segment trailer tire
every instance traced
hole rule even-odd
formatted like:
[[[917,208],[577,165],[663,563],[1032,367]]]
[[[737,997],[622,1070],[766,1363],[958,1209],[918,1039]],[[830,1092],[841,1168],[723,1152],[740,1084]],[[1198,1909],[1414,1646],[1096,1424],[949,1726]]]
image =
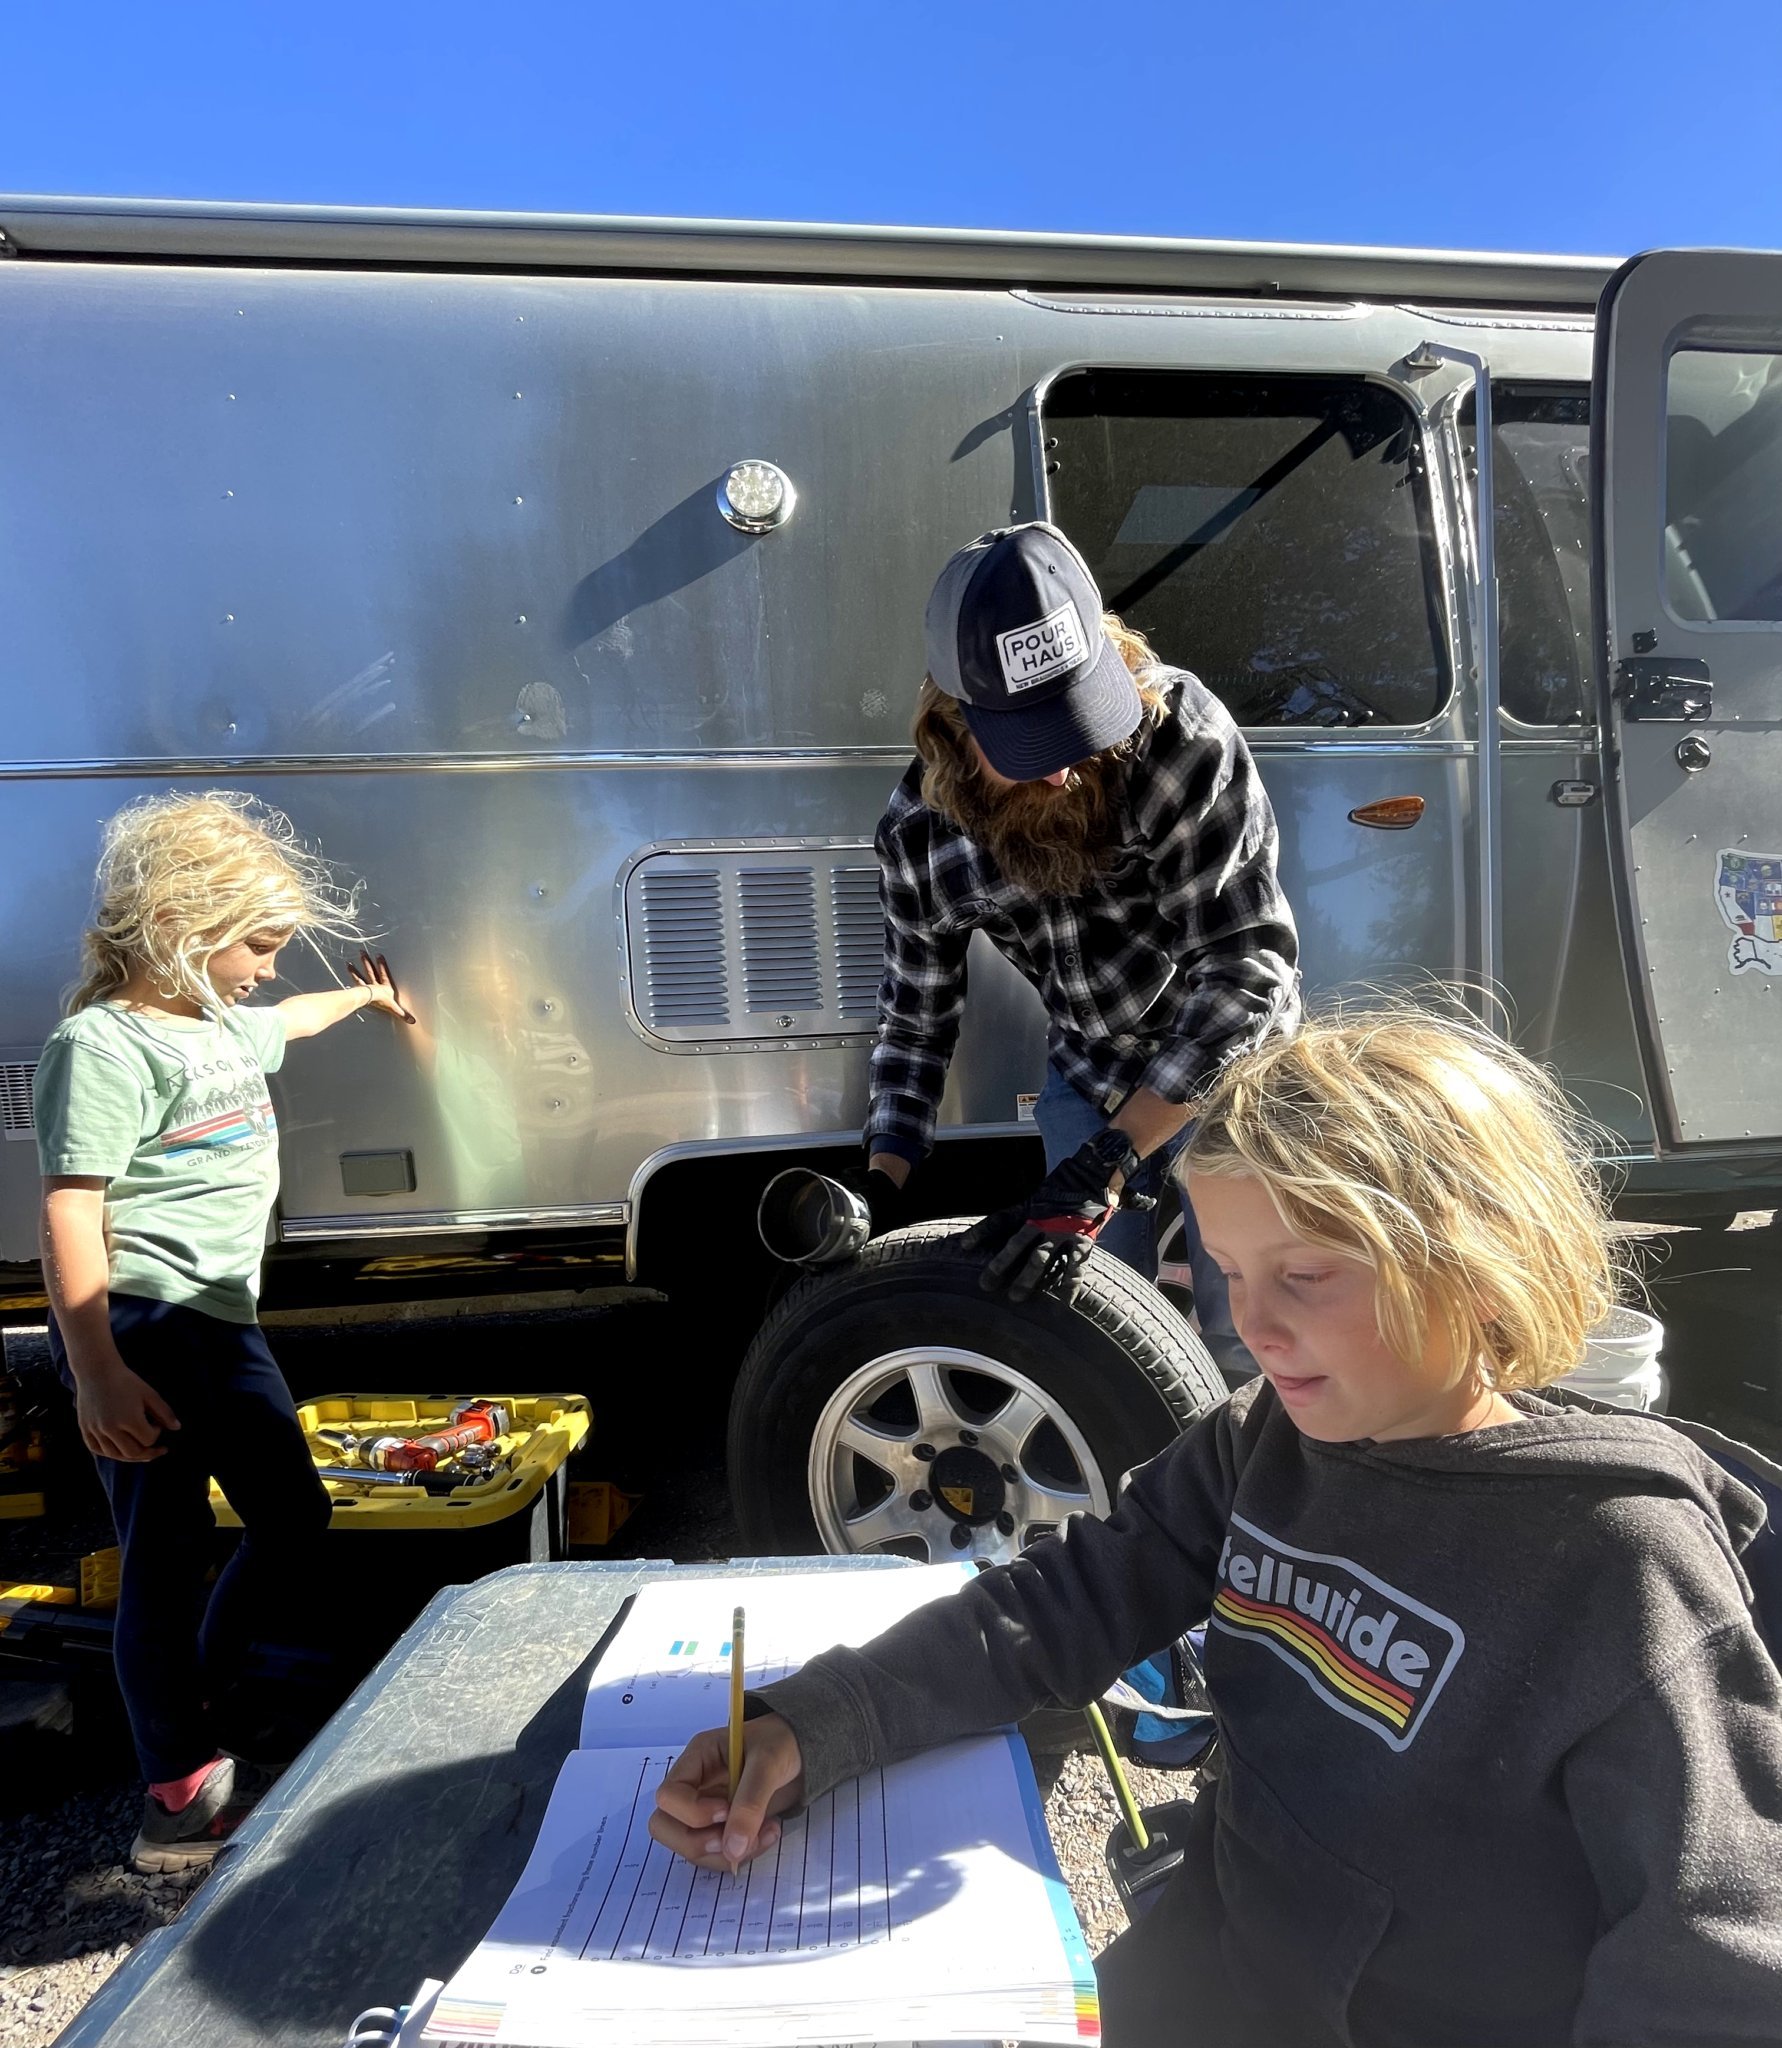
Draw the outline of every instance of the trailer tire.
[[[1123,1473],[1162,1450],[1227,1391],[1200,1339],[1155,1288],[1100,1248],[1093,1251],[1068,1302],[1043,1293],[1018,1307],[981,1289],[982,1260],[958,1249],[966,1218],[912,1226],[872,1241],[847,1267],[802,1277],[775,1307],[751,1345],[732,1396],[727,1449],[732,1500],[747,1550],[761,1556],[869,1549],[920,1558],[1006,1560],[1073,1511],[1109,1512]]]

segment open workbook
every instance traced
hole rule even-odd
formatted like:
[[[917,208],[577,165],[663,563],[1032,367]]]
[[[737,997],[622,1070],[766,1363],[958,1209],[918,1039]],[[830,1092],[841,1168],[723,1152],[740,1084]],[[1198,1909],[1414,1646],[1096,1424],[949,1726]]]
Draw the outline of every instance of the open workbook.
[[[952,1597],[972,1574],[953,1565],[888,1571],[669,1579],[642,1589],[592,1671],[577,1749],[566,1758],[525,1871],[492,1928],[436,2000],[425,2038],[514,2044],[514,2048],[811,2048],[811,2044],[959,2041],[1079,2042],[1100,2037],[1091,1958],[1049,1845],[1040,1797],[1023,1744],[1011,1733],[959,1743],[846,1782],[785,1822],[779,1845],[733,1875],[704,1872],[664,1851],[646,1832],[659,1781],[689,1736],[726,1720],[732,1609],[744,1604],[746,1682],[759,1686],[835,1643],[860,1644],[929,1599]]]

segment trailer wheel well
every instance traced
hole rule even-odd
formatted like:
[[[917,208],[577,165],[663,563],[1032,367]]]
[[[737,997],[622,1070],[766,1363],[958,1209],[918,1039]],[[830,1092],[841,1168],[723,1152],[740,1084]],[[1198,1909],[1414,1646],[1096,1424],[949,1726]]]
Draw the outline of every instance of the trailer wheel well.
[[[796,1165],[839,1176],[861,1164],[860,1145],[848,1142],[694,1155],[669,1160],[649,1176],[634,1198],[631,1280],[685,1302],[694,1289],[702,1306],[711,1305],[714,1288],[741,1295],[754,1308],[749,1335],[796,1272],[775,1262],[756,1238],[755,1213],[762,1192],[774,1175]],[[1021,1197],[1044,1172],[1039,1139],[1035,1137],[998,1135],[949,1139],[938,1145],[911,1182],[913,1221],[964,1214],[981,1214]]]

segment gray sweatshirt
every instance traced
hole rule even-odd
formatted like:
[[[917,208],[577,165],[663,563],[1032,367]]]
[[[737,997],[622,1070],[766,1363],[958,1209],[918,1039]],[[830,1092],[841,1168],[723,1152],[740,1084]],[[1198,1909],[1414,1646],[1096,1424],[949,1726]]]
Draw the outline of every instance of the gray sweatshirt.
[[[1084,1704],[1126,1667],[1208,1617],[1207,1675],[1227,1762],[1189,1852],[1220,1925],[1208,1946],[1241,1996],[1268,2013],[1270,2040],[1413,2048],[1782,2041],[1782,1680],[1752,1625],[1740,1553],[1764,1524],[1762,1503],[1686,1439],[1651,1417],[1572,1412],[1532,1394],[1515,1397],[1521,1420],[1458,1437],[1326,1445],[1301,1436],[1265,1382],[1252,1382],[1141,1470],[1107,1522],[1075,1517],[1059,1535],[856,1650],[835,1649],[755,1696],[796,1730],[811,1798],[861,1769],[1016,1720],[1042,1703]],[[1193,2038],[1194,1984],[1183,1983],[1183,2042]]]

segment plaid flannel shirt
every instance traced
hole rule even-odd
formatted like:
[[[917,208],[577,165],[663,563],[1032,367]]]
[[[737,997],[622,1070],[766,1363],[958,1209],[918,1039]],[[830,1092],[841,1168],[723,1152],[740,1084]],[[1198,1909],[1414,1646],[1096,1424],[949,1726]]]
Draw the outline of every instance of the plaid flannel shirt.
[[[1278,838],[1274,816],[1248,750],[1224,707],[1191,675],[1174,671],[1169,701],[1146,723],[1124,790],[1125,828],[1110,868],[1078,898],[1043,896],[1008,881],[974,840],[920,800],[921,762],[906,772],[877,831],[886,952],[865,1144],[918,1162],[929,1148],[966,997],[968,938],[979,929],[1040,993],[1048,1018],[1048,1056],[1078,1089],[1112,1113],[1140,1085],[1178,1104],[1193,1100],[1228,1060],[1299,1020],[1298,936],[1276,875]]]

